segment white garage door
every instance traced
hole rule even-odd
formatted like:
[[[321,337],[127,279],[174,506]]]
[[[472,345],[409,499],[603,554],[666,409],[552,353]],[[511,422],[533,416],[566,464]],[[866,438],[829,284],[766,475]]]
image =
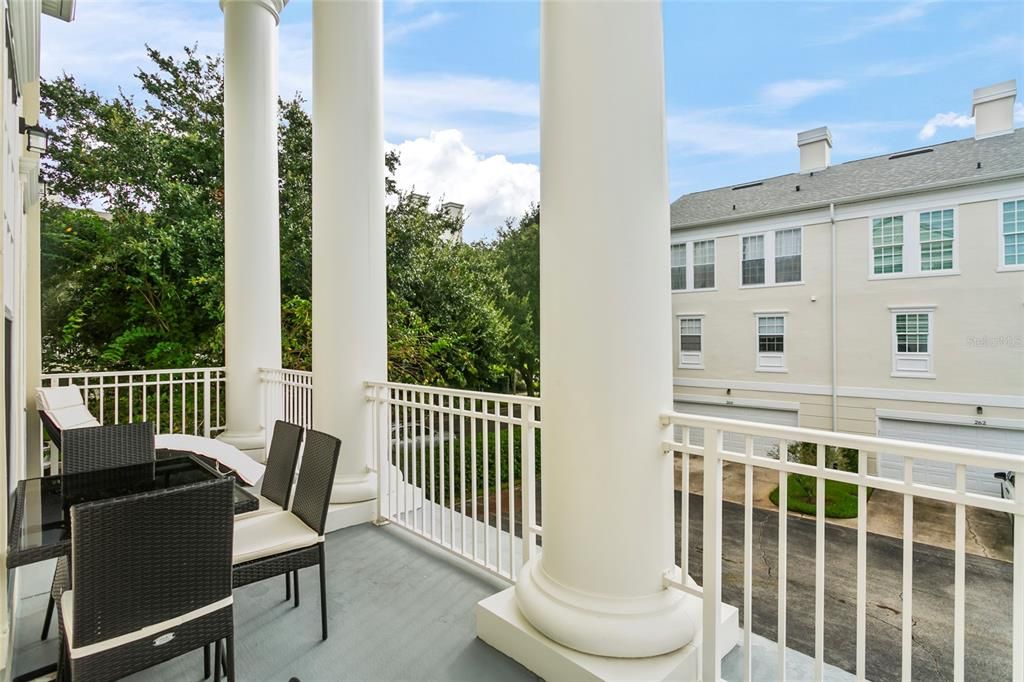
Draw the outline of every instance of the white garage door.
[[[798,413],[795,411],[744,406],[716,404],[675,400],[675,408],[677,412],[699,415],[788,426],[798,426]],[[744,438],[741,434],[726,432],[723,436],[724,449],[737,452],[744,452]],[[753,440],[755,454],[764,456],[773,448],[777,448],[778,440],[756,437]],[[691,444],[699,446],[703,446],[703,430],[694,430],[691,434]],[[677,427],[675,437],[678,442],[682,440],[681,429]]]
[[[1024,430],[891,419],[879,419],[879,436],[883,437],[971,449],[1017,454],[1022,456],[1022,469],[1024,469]],[[955,487],[955,476],[954,465],[924,460],[915,460],[913,475],[914,480],[925,484],[951,488]],[[967,467],[967,487],[969,491],[999,496],[999,483],[993,476],[994,470]],[[902,479],[902,457],[882,454],[879,458],[879,475],[890,478]]]

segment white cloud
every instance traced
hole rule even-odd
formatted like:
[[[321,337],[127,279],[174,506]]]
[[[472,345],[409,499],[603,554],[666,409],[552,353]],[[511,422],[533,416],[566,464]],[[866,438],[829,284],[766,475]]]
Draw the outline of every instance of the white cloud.
[[[468,146],[459,130],[449,129],[430,133],[429,136],[406,141],[388,147],[399,151],[401,162],[395,179],[400,188],[430,195],[432,206],[441,201],[452,201],[464,204],[468,216],[464,238],[469,241],[492,235],[495,228],[503,224],[506,218],[519,216],[533,202],[539,201],[540,181],[539,167],[532,164],[511,162],[503,155],[483,156]]]
[[[939,128],[949,127],[962,128],[967,128],[974,125],[974,118],[953,112],[939,113],[931,117],[920,130],[918,134],[919,139],[924,140],[931,139],[937,133]]]
[[[845,81],[836,79],[796,79],[771,83],[762,88],[760,98],[763,104],[772,108],[791,108],[807,100],[829,92],[841,89],[846,85]]]
[[[402,23],[395,24],[391,24],[385,27],[384,34],[384,38],[386,42],[397,42],[407,37],[412,34],[431,29],[448,21],[452,16],[438,11],[434,11],[429,13]]]
[[[875,15],[850,23],[845,30],[816,41],[816,44],[838,44],[852,41],[869,34],[906,24],[920,18],[926,14],[927,8],[934,0],[918,0],[902,6],[895,10],[881,14]]]

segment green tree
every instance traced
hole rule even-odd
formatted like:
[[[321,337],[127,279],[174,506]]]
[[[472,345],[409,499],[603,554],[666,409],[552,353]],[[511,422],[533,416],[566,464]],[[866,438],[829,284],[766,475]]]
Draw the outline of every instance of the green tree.
[[[500,300],[501,307],[510,320],[510,335],[508,352],[511,368],[521,379],[528,395],[533,396],[539,389],[540,363],[540,293],[539,250],[540,208],[535,203],[527,209],[517,222],[507,220],[505,226],[498,229],[498,238],[493,247],[497,264],[507,285],[506,294]]]
[[[103,98],[68,75],[42,83],[42,107],[54,135],[43,175],[50,191],[42,207],[44,369],[49,370],[123,369],[215,365],[223,363],[223,100],[222,59],[199,55],[193,47],[177,60],[149,48],[150,66],[137,72],[141,95]],[[386,156],[389,340],[390,376],[394,380],[484,389],[499,387],[515,358],[513,324],[509,268],[519,267],[511,257],[500,267],[492,245],[461,243],[461,222],[398,191],[393,180],[399,157],[393,152]],[[311,250],[312,126],[300,96],[280,103],[279,150],[283,362],[285,366],[306,369],[311,363]],[[509,236],[521,231],[509,225]]]

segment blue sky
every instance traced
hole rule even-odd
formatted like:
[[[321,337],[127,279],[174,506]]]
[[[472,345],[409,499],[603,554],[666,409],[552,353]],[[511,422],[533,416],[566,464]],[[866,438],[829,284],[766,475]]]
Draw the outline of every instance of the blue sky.
[[[670,190],[673,199],[681,194],[791,172],[797,168],[796,132],[827,124],[834,135],[834,163],[973,135],[970,101],[972,88],[1014,78],[1024,86],[1024,2],[665,2],[664,11]],[[402,154],[401,185],[468,205],[468,238],[490,235],[506,216],[518,214],[539,193],[539,3],[385,1],[385,136]],[[49,19],[43,25],[43,74],[51,77],[65,70],[103,94],[135,89],[131,75],[144,61],[144,43],[172,53],[193,42],[210,54],[223,51],[222,16],[214,0],[79,1],[76,21],[68,26]],[[292,0],[283,13],[280,34],[280,87],[284,96],[299,91],[309,96],[311,7],[308,0]],[[1017,125],[1024,125],[1024,106],[1018,105]]]

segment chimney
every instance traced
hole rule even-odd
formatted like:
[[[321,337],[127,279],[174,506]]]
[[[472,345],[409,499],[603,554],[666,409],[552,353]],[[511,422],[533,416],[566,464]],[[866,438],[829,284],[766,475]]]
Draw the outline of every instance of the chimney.
[[[800,152],[800,173],[807,173],[822,170],[829,167],[832,142],[830,131],[824,126],[798,133],[797,141]]]
[[[454,221],[461,219],[464,207],[465,205],[454,202],[447,202],[441,205],[442,210],[448,218]]]
[[[996,84],[976,89],[973,92],[973,101],[972,114],[975,118],[975,139],[981,139],[1013,132],[1013,112],[1016,94],[1016,80],[1010,80]]]

